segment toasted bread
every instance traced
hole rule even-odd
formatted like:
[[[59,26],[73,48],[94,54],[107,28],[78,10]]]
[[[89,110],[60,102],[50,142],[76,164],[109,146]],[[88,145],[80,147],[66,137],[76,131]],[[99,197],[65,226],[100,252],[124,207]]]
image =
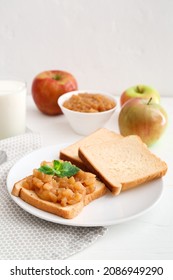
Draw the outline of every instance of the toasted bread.
[[[89,170],[97,175],[105,184],[111,191],[114,195],[118,195],[120,192],[157,178],[159,178],[165,175],[167,171],[167,167],[166,163],[154,155],[147,147],[138,136],[133,135],[124,137],[119,141],[112,140],[107,142],[101,143],[99,145],[81,146],[79,149],[79,156],[85,164]]]
[[[118,140],[122,138],[122,136],[121,135],[109,130],[105,128],[101,128],[95,132],[71,145],[61,150],[59,155],[60,159],[69,161],[74,164],[80,168],[84,170],[88,170],[86,166],[79,157],[78,154],[78,148],[84,145],[92,145],[96,144],[98,145],[101,143],[111,140]]]
[[[68,205],[64,207],[59,203],[55,203],[47,201],[40,199],[34,191],[26,189],[27,188],[22,187],[22,184],[25,179],[26,181],[26,177],[15,184],[12,191],[12,195],[20,197],[23,200],[29,204],[37,208],[50,213],[57,215],[66,219],[71,219],[75,217],[82,211],[83,207],[90,203],[92,201],[104,195],[105,194],[107,189],[103,183],[97,180],[96,179],[95,191],[85,196],[84,199],[77,203],[72,205]]]

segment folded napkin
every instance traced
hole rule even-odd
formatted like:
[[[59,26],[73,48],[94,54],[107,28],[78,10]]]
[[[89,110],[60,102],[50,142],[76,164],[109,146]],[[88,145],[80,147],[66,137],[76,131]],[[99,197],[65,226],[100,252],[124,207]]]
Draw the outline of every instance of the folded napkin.
[[[42,220],[22,210],[11,198],[6,187],[6,180],[9,170],[17,160],[26,154],[41,146],[40,135],[29,132],[23,135],[13,137],[0,141],[0,150],[5,151],[7,155],[7,161],[0,165],[0,259],[13,260],[55,259],[64,259],[86,248],[100,237],[106,232],[106,228],[102,227],[95,227],[91,228],[83,227],[75,227],[56,224]]]

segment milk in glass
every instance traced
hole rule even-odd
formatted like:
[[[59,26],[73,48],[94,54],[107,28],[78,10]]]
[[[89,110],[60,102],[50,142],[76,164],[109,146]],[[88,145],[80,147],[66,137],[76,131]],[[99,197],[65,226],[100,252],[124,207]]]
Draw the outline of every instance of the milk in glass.
[[[26,122],[26,85],[24,82],[13,80],[0,80],[0,139],[2,139],[13,136],[21,134],[25,132]]]

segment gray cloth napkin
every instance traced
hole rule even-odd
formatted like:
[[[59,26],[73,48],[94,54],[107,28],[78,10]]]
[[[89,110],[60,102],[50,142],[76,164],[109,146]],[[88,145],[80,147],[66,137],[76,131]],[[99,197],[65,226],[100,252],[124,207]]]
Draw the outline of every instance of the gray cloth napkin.
[[[6,139],[0,141],[0,150],[6,151],[8,160],[0,165],[0,260],[21,260],[50,259],[64,259],[84,249],[90,245],[106,232],[106,228],[102,227],[95,227],[91,228],[83,227],[75,227],[56,224],[42,220],[24,211],[13,201],[8,193],[6,186],[6,180],[9,170],[18,159],[41,146],[40,136],[37,134],[31,133],[27,133],[22,135]]]

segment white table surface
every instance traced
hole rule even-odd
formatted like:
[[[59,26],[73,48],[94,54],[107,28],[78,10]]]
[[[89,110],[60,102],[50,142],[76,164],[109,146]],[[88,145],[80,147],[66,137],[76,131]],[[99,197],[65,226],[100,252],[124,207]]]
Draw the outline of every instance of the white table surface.
[[[161,98],[161,103],[167,111],[169,119],[169,125],[164,135],[155,146],[150,149],[168,163],[168,171],[164,179],[164,193],[157,205],[148,212],[137,218],[128,222],[113,226],[109,226],[106,234],[97,240],[93,245],[69,258],[70,260],[85,259],[108,259],[127,259],[131,260],[136,259],[173,259],[173,159],[172,161],[173,153],[173,98],[163,97],[165,98]],[[31,129],[32,131],[40,133],[42,140],[42,146],[47,146],[56,144],[60,144],[64,142],[74,142],[83,137],[73,132],[63,115],[55,116],[47,116],[38,111],[30,95],[27,98],[27,127]],[[106,127],[118,132],[117,118],[119,109],[107,124]]]

